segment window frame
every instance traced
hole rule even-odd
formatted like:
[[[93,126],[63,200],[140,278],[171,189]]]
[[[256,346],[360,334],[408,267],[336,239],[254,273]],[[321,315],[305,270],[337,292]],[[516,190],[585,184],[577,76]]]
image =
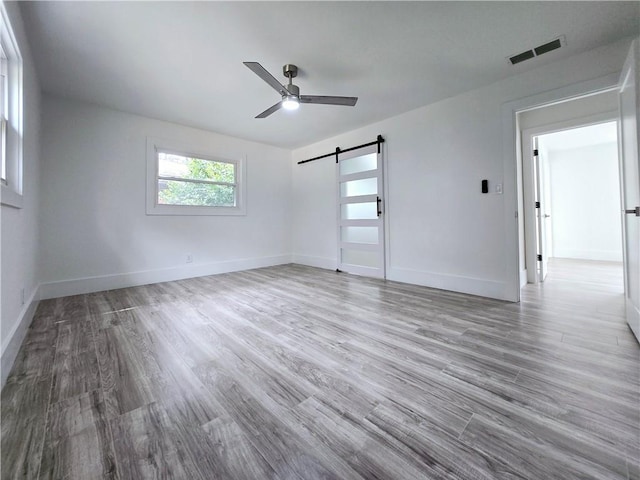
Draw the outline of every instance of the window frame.
[[[189,148],[174,142],[147,137],[147,152],[146,215],[213,216],[237,216],[246,215],[246,200],[245,192],[246,178],[245,159],[240,156],[235,159],[230,159],[204,152],[198,152],[199,149]],[[188,183],[200,183],[226,185],[235,185],[236,205],[230,206],[169,205],[158,203],[158,182],[162,179],[184,181]],[[201,159],[209,161],[233,164],[235,172],[235,183],[209,181],[193,181],[189,179],[171,178],[159,175],[159,152],[170,154]]]
[[[2,146],[4,150],[2,159],[5,176],[0,182],[0,203],[4,206],[23,208],[23,61],[4,4],[0,2],[0,47],[5,58],[6,74],[4,79],[5,91],[0,93],[4,96],[3,103],[5,111],[0,113],[4,118],[3,124],[4,136]]]
[[[0,131],[1,141],[0,152],[1,158],[0,160],[2,164],[0,168],[0,181],[3,185],[7,185],[7,174],[6,141],[7,137],[8,109],[8,83],[7,79],[8,75],[8,60],[3,47],[4,42],[0,41],[0,120],[1,126]]]

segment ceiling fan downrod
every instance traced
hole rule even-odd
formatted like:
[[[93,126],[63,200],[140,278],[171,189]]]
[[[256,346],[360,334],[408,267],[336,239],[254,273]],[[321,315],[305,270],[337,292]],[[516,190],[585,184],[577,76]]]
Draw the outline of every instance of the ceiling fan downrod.
[[[283,73],[287,79],[288,78],[289,82],[286,88],[289,94],[290,95],[282,95],[282,106],[287,110],[296,110],[299,106],[299,88],[292,83],[292,79],[297,76],[298,70],[297,66],[292,64],[285,64],[283,67]]]

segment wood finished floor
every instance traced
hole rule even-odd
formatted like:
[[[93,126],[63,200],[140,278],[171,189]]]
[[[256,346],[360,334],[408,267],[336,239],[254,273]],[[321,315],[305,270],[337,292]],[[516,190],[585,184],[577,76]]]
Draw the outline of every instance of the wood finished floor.
[[[525,288],[520,305],[291,265],[42,301],[2,395],[1,479],[346,479],[640,479],[640,348],[623,320],[622,273],[618,264],[556,261],[544,286]]]

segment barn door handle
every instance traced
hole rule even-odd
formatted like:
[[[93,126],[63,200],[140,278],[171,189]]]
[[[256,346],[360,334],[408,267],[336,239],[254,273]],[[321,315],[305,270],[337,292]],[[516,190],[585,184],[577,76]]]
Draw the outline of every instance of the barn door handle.
[[[633,209],[627,209],[624,211],[626,215],[627,214],[633,214],[638,217],[640,217],[640,206],[637,206]]]
[[[377,216],[380,217],[382,213],[381,207],[381,203],[382,201],[380,197],[378,195],[377,198]]]

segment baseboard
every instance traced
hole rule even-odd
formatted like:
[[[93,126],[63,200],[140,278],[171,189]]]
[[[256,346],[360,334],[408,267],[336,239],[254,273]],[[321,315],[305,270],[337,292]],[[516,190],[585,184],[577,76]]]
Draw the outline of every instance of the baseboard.
[[[331,270],[335,270],[337,267],[336,258],[321,257],[304,255],[296,254],[292,254],[292,263],[315,267],[320,268]]]
[[[520,271],[520,288],[523,288],[527,283],[527,269],[525,268]]]
[[[186,266],[109,275],[82,278],[55,282],[45,283],[40,286],[40,299],[46,299],[129,287],[184,279],[251,269],[291,263],[291,255],[279,255],[277,256],[251,258],[201,264],[191,264]]]
[[[3,340],[1,348],[2,350],[0,361],[0,388],[4,387],[9,374],[12,368],[18,353],[33,319],[39,300],[39,288],[35,288],[19,315],[18,320],[12,329]]]
[[[626,315],[627,323],[633,334],[638,342],[640,344],[640,324],[639,313],[633,304],[627,301],[625,306],[626,310]]]
[[[389,280],[441,289],[509,301],[514,301],[509,296],[507,285],[503,282],[485,280],[476,278],[433,273],[392,267],[387,272],[387,279]],[[336,258],[321,257],[293,254],[292,263],[332,270],[336,269]],[[526,283],[526,272],[524,277]]]
[[[562,250],[558,251],[557,248],[554,252],[554,258],[564,258],[586,260],[602,261],[619,262],[623,262],[622,253],[619,251],[597,250],[580,250],[574,249]]]
[[[439,289],[469,294],[502,300],[513,301],[508,294],[509,289],[505,282],[480,279],[476,278],[414,270],[392,267],[387,271],[387,279],[389,280],[418,285]]]

